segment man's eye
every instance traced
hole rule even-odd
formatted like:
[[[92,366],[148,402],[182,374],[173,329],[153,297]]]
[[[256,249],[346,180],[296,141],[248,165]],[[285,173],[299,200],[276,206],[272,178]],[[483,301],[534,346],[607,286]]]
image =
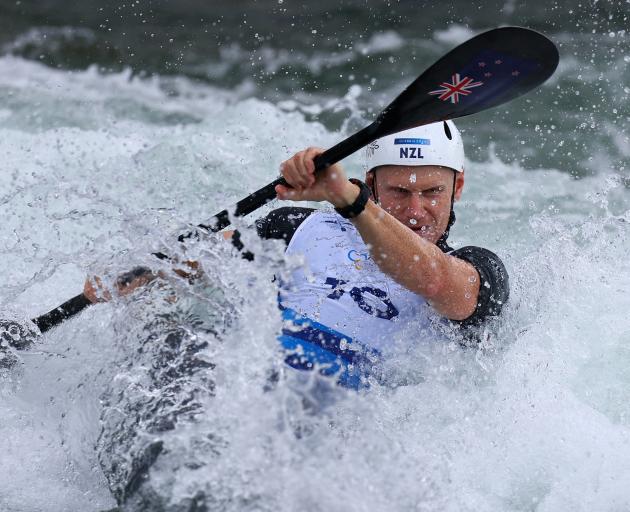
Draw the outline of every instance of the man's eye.
[[[429,189],[423,192],[424,194],[431,195],[437,195],[443,192],[446,189],[443,187],[434,187],[436,188]]]

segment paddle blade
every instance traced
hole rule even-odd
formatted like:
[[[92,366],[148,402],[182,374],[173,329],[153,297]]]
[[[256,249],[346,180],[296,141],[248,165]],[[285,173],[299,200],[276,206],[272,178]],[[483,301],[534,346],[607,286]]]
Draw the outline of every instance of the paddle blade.
[[[547,37],[533,30],[517,27],[504,27],[485,32],[458,46],[435,63],[401,93],[379,116],[376,121],[379,137],[420,125],[470,115],[509,101],[526,93],[546,81],[556,69],[559,59],[558,49]]]

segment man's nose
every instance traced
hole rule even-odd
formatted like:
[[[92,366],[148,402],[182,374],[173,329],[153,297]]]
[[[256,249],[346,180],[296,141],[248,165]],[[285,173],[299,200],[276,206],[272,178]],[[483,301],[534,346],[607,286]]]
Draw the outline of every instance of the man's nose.
[[[416,193],[412,193],[409,198],[407,207],[409,211],[418,214],[423,214],[425,211],[425,207],[427,198],[423,196],[421,192]]]

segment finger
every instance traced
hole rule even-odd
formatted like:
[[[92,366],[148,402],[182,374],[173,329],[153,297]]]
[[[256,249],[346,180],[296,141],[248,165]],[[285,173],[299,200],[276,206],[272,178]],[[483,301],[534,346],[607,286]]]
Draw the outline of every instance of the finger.
[[[306,151],[306,159],[308,160],[309,164],[309,169],[313,174],[315,171],[315,163],[314,161],[317,156],[323,153],[323,151],[321,148],[313,147],[309,147]]]
[[[299,156],[299,166],[301,173],[302,178],[304,181],[304,187],[309,187],[313,185],[315,181],[314,174],[314,165],[312,161],[308,156],[308,150],[306,150],[295,156]]]
[[[295,189],[301,189],[302,187],[300,180],[298,171],[295,165],[294,158],[283,163],[281,170],[283,176],[289,185],[291,187]]]
[[[283,185],[276,185],[275,189],[278,199],[282,200],[286,200],[297,201],[302,200],[302,192],[297,190],[298,189],[288,187]]]
[[[319,155],[323,153],[323,149],[315,147],[311,147],[307,149],[305,157],[308,163],[308,167],[311,175],[311,187],[315,183],[316,179],[316,171],[315,158]]]
[[[285,200],[289,200],[294,193],[295,193],[295,189],[282,185],[276,185],[275,188],[276,194],[278,199]]]
[[[285,162],[285,172],[290,176],[292,181],[287,180],[291,186],[297,189],[301,189],[307,186],[307,182],[304,178],[304,174],[302,169],[301,158],[301,153],[296,153],[293,157]]]
[[[101,279],[97,276],[93,276],[92,279],[88,279],[84,287],[84,293],[89,300],[93,303],[107,301],[111,300],[111,295],[109,291],[104,285]]]
[[[303,157],[303,150],[302,152],[296,153],[291,160],[295,173],[296,179],[300,189],[302,189],[309,186],[308,172],[304,166]]]
[[[90,278],[89,278],[85,281],[83,293],[90,301],[90,302],[94,303],[98,302],[98,299],[96,290]]]

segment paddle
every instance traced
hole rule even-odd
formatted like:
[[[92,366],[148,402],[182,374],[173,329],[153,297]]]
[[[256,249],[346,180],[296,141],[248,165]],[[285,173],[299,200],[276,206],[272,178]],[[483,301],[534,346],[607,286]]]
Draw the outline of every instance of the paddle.
[[[528,29],[516,27],[505,27],[488,31],[470,39],[449,52],[424,72],[378,115],[373,123],[316,157],[315,161],[316,171],[320,171],[346,157],[380,137],[416,126],[469,115],[502,104],[522,95],[541,84],[552,75],[558,64],[559,54],[554,44],[542,34]],[[73,298],[51,311],[32,320],[43,333],[91,304],[82,294]],[[275,185],[286,184],[283,178],[279,178],[238,202],[232,212],[233,216],[245,216],[275,198]],[[208,222],[196,226],[206,231],[217,232],[230,224],[230,213],[227,209],[218,213]],[[181,234],[177,239],[181,242],[198,235],[197,230]],[[161,253],[155,253],[162,260],[168,257]]]
[[[546,81],[556,69],[559,59],[558,50],[552,42],[541,34],[532,30],[518,27],[504,27],[483,33],[463,43],[448,53],[424,72],[378,115],[375,122],[314,158],[317,172],[341,160],[380,137],[416,126],[470,115],[509,101],[522,95]],[[279,178],[237,203],[233,211],[234,217],[247,215],[275,198],[275,185],[287,183],[283,178]],[[228,210],[223,210],[214,216],[211,222],[196,226],[207,231],[217,232],[230,224]],[[195,235],[195,231],[179,235],[180,242]]]

